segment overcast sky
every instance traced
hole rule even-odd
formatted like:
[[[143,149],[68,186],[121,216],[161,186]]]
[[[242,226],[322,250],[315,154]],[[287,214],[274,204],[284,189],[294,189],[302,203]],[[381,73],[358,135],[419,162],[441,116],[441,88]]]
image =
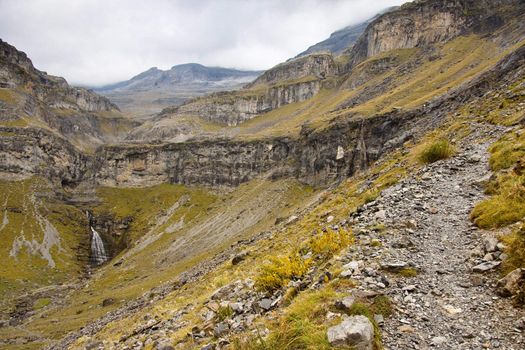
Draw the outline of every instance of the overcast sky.
[[[311,45],[328,37],[330,33],[345,26],[361,22],[386,7],[403,4],[407,0],[138,0],[0,0],[0,38],[28,54],[37,68],[51,74],[65,77],[71,83],[95,86],[125,80],[153,66],[167,70],[173,65],[191,62],[242,69],[267,69],[299,53]]]

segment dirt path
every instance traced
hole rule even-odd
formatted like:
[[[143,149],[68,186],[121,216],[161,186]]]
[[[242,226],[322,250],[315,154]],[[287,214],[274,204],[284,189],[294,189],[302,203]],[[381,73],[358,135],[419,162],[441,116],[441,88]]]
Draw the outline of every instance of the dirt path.
[[[383,330],[383,341],[386,349],[525,349],[525,337],[520,326],[520,318],[525,317],[525,310],[514,309],[508,300],[499,298],[494,291],[494,284],[499,275],[496,269],[481,273],[474,272],[473,267],[483,262],[483,251],[484,239],[490,235],[473,227],[468,217],[473,206],[484,197],[482,187],[478,183],[489,176],[487,147],[502,133],[501,129],[484,125],[476,125],[477,130],[463,142],[455,157],[427,166],[395,186],[384,191],[382,196],[357,217],[360,221],[359,227],[365,228],[379,221],[383,221],[388,229],[386,234],[371,233],[372,238],[376,237],[381,241],[382,247],[371,260],[385,268],[396,269],[390,263],[405,263],[419,271],[416,277],[410,278],[387,273],[387,285],[385,291],[395,303],[397,311],[392,318],[386,320]],[[484,138],[485,142],[479,144],[475,141]]]

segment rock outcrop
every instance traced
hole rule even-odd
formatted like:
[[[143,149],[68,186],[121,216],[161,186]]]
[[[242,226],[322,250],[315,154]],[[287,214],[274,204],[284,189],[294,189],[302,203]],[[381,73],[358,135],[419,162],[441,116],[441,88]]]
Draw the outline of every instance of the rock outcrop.
[[[179,107],[165,110],[164,113],[172,113],[188,115],[196,115],[207,120],[230,126],[235,126],[245,121],[253,118],[261,114],[291,103],[300,102],[307,100],[317,94],[321,88],[321,81],[313,79],[300,82],[273,86],[263,91],[225,92],[217,93],[201,98],[193,100]]]
[[[365,59],[386,51],[418,47],[429,47],[437,43],[445,42],[461,34],[494,31],[505,23],[504,19],[510,14],[524,11],[524,3],[520,0],[483,0],[479,1],[473,0],[459,0],[430,1],[424,0],[406,4],[396,10],[383,15],[378,18],[371,23],[349,53],[351,57],[351,65],[355,65]]]
[[[329,76],[337,74],[338,70],[333,55],[324,53],[326,54],[313,54],[295,59],[278,65],[266,71],[252,83],[247,85],[248,88],[263,85],[271,85],[286,81],[300,79],[307,77],[314,77],[318,79],[323,79]]]
[[[19,88],[24,89],[38,100],[53,108],[60,108],[91,112],[107,111],[118,110],[118,107],[109,101],[108,99],[83,88],[73,87],[69,86],[65,79],[59,77],[51,76],[44,72],[37,70],[25,53],[18,50],[4,41],[0,40],[0,88]]]

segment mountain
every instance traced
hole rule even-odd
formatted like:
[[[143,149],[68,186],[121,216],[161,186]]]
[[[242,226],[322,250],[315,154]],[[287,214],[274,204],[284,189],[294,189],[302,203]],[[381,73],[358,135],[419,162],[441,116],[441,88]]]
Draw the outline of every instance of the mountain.
[[[63,78],[52,76],[35,68],[27,55],[0,39],[0,120],[4,125],[8,125],[40,128],[52,131],[63,138],[67,138],[80,148],[93,149],[100,144],[116,140],[120,135],[131,127],[132,123],[124,118],[118,107],[106,98],[84,88],[72,87]]]
[[[257,71],[245,71],[216,67],[208,67],[194,63],[173,66],[170,70],[163,71],[155,67],[139,74],[129,80],[94,89],[99,93],[105,95],[118,105],[124,111],[134,115],[145,116],[155,113],[168,106],[181,103],[189,98],[203,95],[210,92],[237,89],[252,81],[263,72]]]
[[[369,23],[370,23],[379,16],[384,13],[395,10],[397,7],[394,6],[382,11],[372,18],[364,22],[348,26],[333,33],[326,39],[309,47],[308,49],[298,54],[295,58],[305,56],[314,53],[324,53],[328,52],[337,55],[348,49],[355,43],[365,30]]]
[[[115,117],[116,107],[91,91],[74,89],[34,69],[24,54],[9,45],[0,64],[2,114],[0,134],[0,347],[8,349],[292,349],[390,349],[523,348],[525,275],[525,169],[523,155],[525,144],[525,1],[519,0],[419,0],[402,6],[371,21],[359,39],[341,54],[315,53],[276,65],[239,90],[216,92],[170,107],[113,139],[114,129],[96,123]],[[77,146],[80,133],[100,134],[98,147],[88,149]],[[60,121],[72,126],[70,134],[49,124],[43,116],[63,111]],[[93,128],[73,132],[77,124],[83,125],[86,115],[93,115]],[[26,113],[36,104],[42,113]]]

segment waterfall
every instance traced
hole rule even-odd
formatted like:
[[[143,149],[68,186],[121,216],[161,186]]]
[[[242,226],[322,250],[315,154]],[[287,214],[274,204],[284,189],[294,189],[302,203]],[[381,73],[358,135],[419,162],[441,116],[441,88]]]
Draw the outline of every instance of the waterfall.
[[[104,244],[99,234],[94,228],[90,226],[92,232],[91,251],[91,258],[92,262],[96,265],[99,265],[103,263],[108,260],[108,257],[105,250]]]

